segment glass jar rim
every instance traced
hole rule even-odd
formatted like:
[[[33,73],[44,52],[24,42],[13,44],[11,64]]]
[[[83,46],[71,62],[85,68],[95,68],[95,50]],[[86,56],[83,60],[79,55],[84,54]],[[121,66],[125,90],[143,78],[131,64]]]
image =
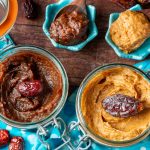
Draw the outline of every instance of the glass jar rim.
[[[44,49],[36,46],[30,45],[19,45],[21,46],[17,46],[4,50],[0,55],[0,60],[1,62],[5,60],[6,58],[10,57],[14,54],[15,54],[26,51],[36,53],[44,56],[51,60],[56,66],[59,70],[61,74],[62,78],[63,85],[63,89],[61,98],[58,103],[54,110],[46,117],[45,118],[35,122],[18,122],[10,119],[0,114],[0,120],[1,120],[7,124],[11,126],[16,127],[22,129],[33,129],[38,128],[39,125],[44,125],[46,124],[58,115],[62,109],[66,101],[68,94],[68,90],[69,84],[67,74],[65,70],[65,69],[62,64],[56,56],[47,50]]]
[[[91,138],[98,143],[101,144],[108,146],[119,147],[129,146],[138,142],[139,142],[145,138],[150,134],[150,127],[149,127],[142,133],[136,137],[129,140],[119,141],[115,141],[107,139],[94,133],[88,126],[83,116],[81,109],[81,99],[82,93],[84,89],[87,84],[95,75],[104,70],[115,67],[126,67],[131,69],[137,72],[145,78],[149,83],[150,81],[150,80],[148,76],[147,76],[145,72],[139,69],[138,68],[131,65],[119,63],[110,63],[112,64],[108,64],[101,66],[98,67],[92,71],[85,77],[80,86],[77,93],[76,102],[76,109],[77,117],[81,125],[89,137]]]

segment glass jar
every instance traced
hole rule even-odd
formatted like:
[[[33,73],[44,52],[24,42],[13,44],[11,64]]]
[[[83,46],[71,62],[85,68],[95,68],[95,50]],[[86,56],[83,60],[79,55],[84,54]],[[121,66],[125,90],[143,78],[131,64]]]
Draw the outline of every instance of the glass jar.
[[[47,124],[51,121],[56,118],[56,117],[59,113],[63,107],[66,101],[68,93],[68,78],[65,70],[63,66],[59,60],[53,54],[46,50],[38,47],[32,46],[17,46],[12,48],[3,50],[3,51],[0,56],[0,61],[2,62],[7,59],[7,58],[12,56],[13,54],[17,54],[17,53],[26,51],[36,53],[48,58],[50,60],[54,63],[60,72],[62,76],[62,80],[63,86],[61,100],[60,98],[59,102],[56,107],[51,113],[48,117],[47,117],[42,120],[36,121],[38,122],[23,123],[11,120],[7,118],[0,114],[0,120],[11,126],[16,127],[22,129],[36,129]]]
[[[107,64],[109,65],[102,66],[97,68],[93,71],[87,75],[81,84],[78,91],[76,101],[76,108],[77,116],[79,123],[78,123],[81,129],[82,128],[86,134],[86,136],[90,138],[96,142],[100,144],[107,145],[105,146],[120,147],[129,146],[133,144],[135,144],[147,137],[150,133],[150,127],[146,129],[143,133],[136,137],[130,140],[118,141],[114,141],[106,139],[100,136],[95,134],[88,126],[88,125],[84,119],[81,109],[81,97],[84,89],[89,81],[100,72],[111,68],[118,67],[126,67],[135,71],[141,75],[148,81],[150,82],[150,80],[148,76],[141,70],[133,66],[124,64]]]

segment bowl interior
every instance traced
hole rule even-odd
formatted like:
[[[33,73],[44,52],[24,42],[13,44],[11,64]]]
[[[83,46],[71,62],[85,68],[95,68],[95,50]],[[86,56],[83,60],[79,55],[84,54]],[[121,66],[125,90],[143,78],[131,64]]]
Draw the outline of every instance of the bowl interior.
[[[105,37],[106,41],[114,50],[116,54],[120,57],[126,58],[130,59],[141,60],[145,59],[150,53],[150,38],[149,38],[136,50],[128,54],[124,53],[123,51],[119,49],[119,47],[114,44],[110,37],[110,27],[112,23],[118,19],[119,15],[119,13],[113,13],[110,15],[109,22],[109,27]],[[130,8],[130,10],[137,11],[141,10],[143,8],[139,5],[135,5],[134,7]]]

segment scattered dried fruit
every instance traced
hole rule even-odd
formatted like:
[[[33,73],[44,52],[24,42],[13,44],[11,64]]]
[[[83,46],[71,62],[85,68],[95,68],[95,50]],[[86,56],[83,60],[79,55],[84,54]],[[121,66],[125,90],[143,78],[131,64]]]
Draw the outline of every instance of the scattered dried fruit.
[[[35,2],[34,4],[33,0],[23,0],[24,13],[26,18],[30,19],[35,18],[37,14],[36,9]]]
[[[122,7],[127,9],[135,5],[136,4],[135,0],[110,0],[113,2]]]
[[[37,80],[33,80],[35,81],[28,81],[19,83],[18,88],[18,92],[19,90],[20,94],[26,97],[30,97],[38,95],[42,90],[43,88],[41,82]]]
[[[24,142],[22,137],[13,137],[11,140],[9,147],[9,150],[23,150],[24,148]]]
[[[9,132],[6,130],[0,130],[0,146],[2,146],[8,144],[8,143],[10,139]]]
[[[120,94],[115,94],[117,95],[113,95],[108,97],[104,100],[102,104],[104,109],[110,114],[115,117],[120,117],[124,118],[129,117],[135,115],[144,109],[144,108],[143,104],[134,98],[132,97]]]

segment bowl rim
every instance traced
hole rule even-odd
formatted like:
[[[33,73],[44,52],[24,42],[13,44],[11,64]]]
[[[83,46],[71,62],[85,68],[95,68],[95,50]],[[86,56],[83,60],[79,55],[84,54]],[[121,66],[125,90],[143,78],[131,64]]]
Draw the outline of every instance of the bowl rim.
[[[139,54],[141,53],[135,54],[135,52],[137,53],[137,51],[136,50],[131,53],[127,54],[121,50],[119,48],[111,39],[110,34],[110,30],[111,24],[115,21],[112,21],[115,16],[121,14],[118,12],[114,12],[116,13],[111,13],[109,19],[109,23],[108,30],[107,30],[105,35],[105,39],[109,46],[115,51],[116,55],[122,58],[137,60],[144,60],[150,53],[150,52],[147,48],[147,51],[141,54]],[[142,10],[142,8],[140,4],[137,4],[135,5],[128,10],[138,11],[136,10]],[[149,37],[140,47],[148,40],[150,40]]]

